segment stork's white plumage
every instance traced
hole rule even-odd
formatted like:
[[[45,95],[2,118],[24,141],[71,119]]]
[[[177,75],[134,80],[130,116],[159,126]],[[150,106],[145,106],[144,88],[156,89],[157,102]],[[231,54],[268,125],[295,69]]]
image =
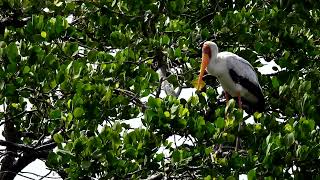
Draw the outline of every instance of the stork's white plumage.
[[[253,109],[259,111],[263,111],[265,103],[263,93],[256,74],[251,64],[247,61],[241,57],[233,53],[229,52],[218,52],[218,47],[214,42],[208,41],[204,43],[202,50],[202,59],[201,68],[197,85],[197,90],[201,89],[202,80],[205,69],[211,75],[216,76],[223,88],[226,93],[226,100],[228,101],[228,93],[233,97],[238,97],[239,108],[242,108],[242,100],[246,101],[252,106],[254,106]]]

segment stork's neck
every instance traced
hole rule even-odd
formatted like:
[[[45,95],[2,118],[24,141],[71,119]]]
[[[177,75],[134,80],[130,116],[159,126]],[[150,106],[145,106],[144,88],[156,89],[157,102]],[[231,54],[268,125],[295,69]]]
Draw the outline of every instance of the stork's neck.
[[[219,76],[222,72],[221,62],[219,61],[218,56],[218,47],[215,45],[214,44],[211,48],[211,56],[207,69],[208,73],[214,76]]]
[[[218,48],[216,44],[215,44],[210,47],[211,49],[211,58],[210,63],[215,64],[219,63],[218,62]]]

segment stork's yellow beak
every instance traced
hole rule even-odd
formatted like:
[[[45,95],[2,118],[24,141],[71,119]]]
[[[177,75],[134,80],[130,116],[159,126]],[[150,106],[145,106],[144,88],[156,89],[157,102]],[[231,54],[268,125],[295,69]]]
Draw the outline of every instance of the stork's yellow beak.
[[[203,53],[202,56],[202,60],[200,72],[197,83],[196,84],[196,88],[197,90],[201,90],[204,86],[205,84],[203,80],[202,79],[205,71],[209,63],[209,55],[205,53]]]

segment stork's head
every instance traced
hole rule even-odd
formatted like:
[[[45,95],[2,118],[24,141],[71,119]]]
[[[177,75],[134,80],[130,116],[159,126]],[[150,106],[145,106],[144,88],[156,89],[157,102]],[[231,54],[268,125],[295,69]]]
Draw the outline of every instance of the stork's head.
[[[208,66],[211,61],[212,61],[217,57],[218,49],[217,45],[214,42],[208,41],[204,43],[202,49],[202,60],[200,72],[197,85],[197,89],[200,90],[201,88],[202,80],[204,73]]]

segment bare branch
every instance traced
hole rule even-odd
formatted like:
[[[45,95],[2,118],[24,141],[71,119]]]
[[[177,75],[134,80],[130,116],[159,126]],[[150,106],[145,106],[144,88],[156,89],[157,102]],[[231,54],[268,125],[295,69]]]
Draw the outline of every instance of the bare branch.
[[[57,144],[54,142],[50,142],[46,144],[44,144],[35,148],[35,150],[40,151],[47,150],[51,150],[56,147]]]
[[[139,65],[145,62],[154,58],[155,57],[150,57],[137,61],[124,61],[123,64],[132,64]],[[119,63],[119,61],[115,61],[101,62],[91,62],[87,61],[86,63],[99,65],[106,64]]]

